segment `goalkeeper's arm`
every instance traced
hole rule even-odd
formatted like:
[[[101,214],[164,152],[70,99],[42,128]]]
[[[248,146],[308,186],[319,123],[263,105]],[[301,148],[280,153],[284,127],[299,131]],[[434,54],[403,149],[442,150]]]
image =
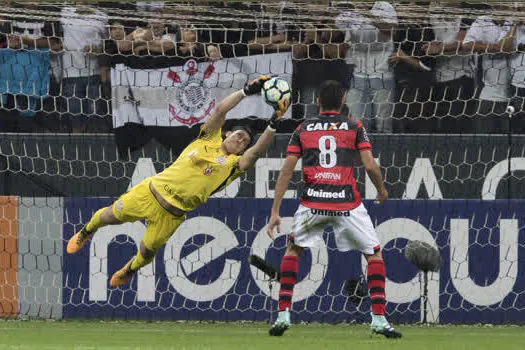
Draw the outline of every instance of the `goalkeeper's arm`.
[[[279,120],[289,107],[290,101],[289,99],[279,101],[279,108],[275,112],[263,134],[260,136],[255,145],[246,150],[242,157],[240,158],[239,162],[238,167],[241,171],[245,171],[249,169],[255,165],[256,161],[266,153],[273,140],[276,131],[277,125]]]
[[[222,100],[212,113],[212,115],[205,121],[204,127],[206,130],[211,131],[221,128],[224,124],[226,117],[227,113],[232,109],[239,104],[242,99],[246,96],[252,95],[260,93],[262,86],[265,81],[269,80],[272,76],[262,75],[244,86],[244,88],[231,94]]]
[[[264,155],[272,142],[276,131],[274,128],[267,127],[263,134],[259,138],[255,145],[246,150],[242,156],[239,161],[238,167],[241,171],[245,171],[253,167],[257,160]]]

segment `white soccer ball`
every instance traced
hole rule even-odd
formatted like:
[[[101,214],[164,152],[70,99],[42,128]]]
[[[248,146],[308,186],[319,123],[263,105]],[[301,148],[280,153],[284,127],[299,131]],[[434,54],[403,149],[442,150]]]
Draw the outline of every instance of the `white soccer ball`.
[[[268,104],[277,109],[279,100],[287,99],[291,98],[291,90],[290,86],[287,81],[281,78],[274,77],[264,83],[261,92],[264,101]]]
[[[511,114],[515,112],[515,108],[512,106],[507,106],[506,111],[507,113]]]

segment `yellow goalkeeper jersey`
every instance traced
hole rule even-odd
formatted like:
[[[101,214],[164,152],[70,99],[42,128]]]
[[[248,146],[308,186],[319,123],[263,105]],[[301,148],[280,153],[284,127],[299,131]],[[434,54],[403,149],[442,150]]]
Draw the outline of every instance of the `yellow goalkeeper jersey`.
[[[151,182],[156,191],[168,202],[181,210],[190,211],[195,209],[206,201],[210,195],[226,187],[243,173],[238,169],[239,155],[227,155],[220,150],[222,142],[221,129],[208,132],[202,127],[198,138],[188,145],[173,164],[160,173],[152,177]]]

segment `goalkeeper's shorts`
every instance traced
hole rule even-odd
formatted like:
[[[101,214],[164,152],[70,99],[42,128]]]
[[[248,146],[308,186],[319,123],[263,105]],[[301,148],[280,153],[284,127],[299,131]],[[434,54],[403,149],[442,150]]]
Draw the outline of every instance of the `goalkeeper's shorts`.
[[[155,198],[149,188],[149,183],[151,180],[147,178],[124,194],[115,201],[112,205],[112,211],[116,218],[124,222],[134,222],[145,218],[147,227],[143,240],[146,247],[151,250],[156,250],[163,246],[184,220],[186,215],[179,217],[175,216],[164,209]]]

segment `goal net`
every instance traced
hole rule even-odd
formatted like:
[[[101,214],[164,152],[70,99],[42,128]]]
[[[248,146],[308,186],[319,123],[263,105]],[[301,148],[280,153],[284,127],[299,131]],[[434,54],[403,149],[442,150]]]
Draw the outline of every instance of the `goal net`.
[[[289,134],[302,121],[317,114],[316,89],[324,79],[338,80],[347,91],[343,111],[365,123],[391,199],[384,205],[374,204],[376,190],[362,168],[357,167],[357,185],[379,234],[387,269],[387,314],[395,322],[488,323],[523,323],[525,278],[521,275],[525,202],[525,117],[523,111],[525,80],[523,5],[512,2],[496,4],[413,4],[378,2],[239,3],[195,2],[94,3],[71,5],[14,3],[2,9],[0,84],[2,95],[0,150],[0,317],[220,320],[268,320],[275,316],[279,284],[248,264],[247,257],[256,253],[278,269],[301,188],[300,163],[294,175],[282,207],[282,234],[273,242],[267,237],[266,227],[278,174],[284,161]],[[291,82],[294,101],[282,124],[282,132],[258,165],[191,214],[155,258],[124,287],[109,289],[109,277],[135,255],[146,226],[141,221],[101,229],[78,255],[65,254],[66,241],[85,224],[97,209],[109,205],[130,187],[170,166],[222,98],[260,74],[274,74]],[[368,322],[371,300],[351,288],[366,275],[366,265],[358,252],[339,253],[328,226],[322,246],[303,253],[293,300],[294,321],[337,322]],[[414,240],[426,242],[439,251],[442,262],[437,272],[422,273],[404,257],[405,245]],[[237,120],[261,131],[273,109],[254,97],[228,113],[228,126]]]

